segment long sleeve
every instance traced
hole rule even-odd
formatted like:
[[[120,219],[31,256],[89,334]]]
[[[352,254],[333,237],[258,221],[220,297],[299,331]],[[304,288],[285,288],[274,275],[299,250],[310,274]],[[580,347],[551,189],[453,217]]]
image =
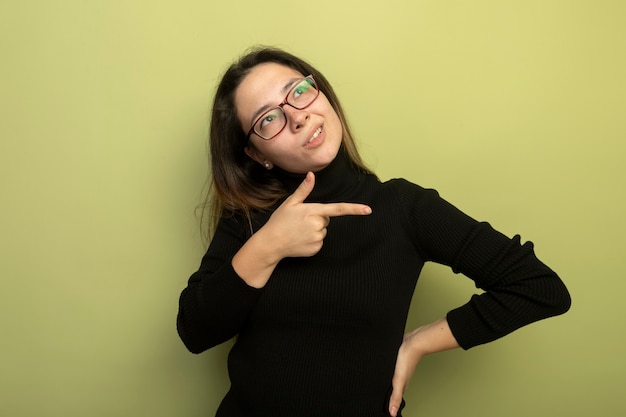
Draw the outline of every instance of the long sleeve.
[[[316,174],[316,185],[307,202],[357,202],[370,205],[373,214],[366,216],[342,216],[332,219],[322,248],[315,256],[283,259],[276,268],[267,284],[260,290],[250,287],[236,274],[231,265],[232,258],[248,238],[248,223],[232,217],[222,220],[198,271],[192,275],[180,298],[177,330],[189,350],[198,353],[237,335],[237,340],[229,354],[230,389],[217,412],[217,416],[240,417],[251,415],[316,417],[332,415],[351,417],[388,417],[389,392],[414,290],[424,263],[430,261],[448,265],[456,272],[471,278],[484,292],[448,314],[448,322],[457,341],[466,349],[502,336],[528,323],[563,312],[569,307],[569,295],[558,276],[535,257],[530,243],[522,245],[517,237],[511,239],[462,213],[435,193],[403,180],[393,180],[382,183],[375,177],[354,171],[344,158],[337,158],[331,166]],[[252,230],[258,230],[271,215],[271,210],[252,217]],[[283,175],[288,192],[293,192],[303,179]]]
[[[521,244],[519,235],[510,239],[486,223],[474,220],[443,199],[433,190],[425,190],[417,186],[409,186],[405,183],[399,187],[401,198],[405,207],[410,229],[414,231],[413,240],[426,260],[448,265],[457,273],[461,273],[473,280],[477,288],[484,290],[482,294],[472,296],[468,303],[449,312],[447,318],[452,331],[459,344],[465,349],[497,339],[523,326],[542,319],[564,313],[569,309],[571,302],[567,289],[557,274],[539,260],[535,255],[532,242]]]
[[[190,278],[187,286],[180,295],[177,322],[177,330],[186,347],[193,353],[200,353],[235,336],[263,290],[248,286],[235,272],[231,263],[232,257],[246,240],[240,223],[234,218],[220,220],[215,234],[198,270]]]

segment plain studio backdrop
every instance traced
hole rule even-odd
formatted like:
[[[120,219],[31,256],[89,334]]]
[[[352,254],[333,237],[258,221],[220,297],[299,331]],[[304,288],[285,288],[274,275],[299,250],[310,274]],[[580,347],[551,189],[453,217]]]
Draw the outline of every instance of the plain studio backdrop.
[[[572,292],[573,306],[569,314],[527,327],[497,342],[465,352],[459,350],[429,357],[419,366],[407,393],[407,416],[624,417],[623,389],[626,385],[624,279],[625,260],[626,98],[626,2],[602,0],[437,1],[429,0],[274,2],[243,1],[65,0],[10,0],[0,3],[0,415],[10,417],[212,416],[228,386],[225,359],[229,343],[196,357],[185,350],[175,331],[177,298],[204,251],[194,213],[207,172],[206,141],[209,109],[216,83],[229,62],[254,43],[279,46],[314,63],[332,81],[342,101],[367,163],[384,179],[399,177],[439,190],[442,196],[479,220],[487,220],[504,233],[535,242],[538,256],[560,274]],[[430,264],[419,282],[408,324],[411,328],[441,316],[477,291],[468,279]]]

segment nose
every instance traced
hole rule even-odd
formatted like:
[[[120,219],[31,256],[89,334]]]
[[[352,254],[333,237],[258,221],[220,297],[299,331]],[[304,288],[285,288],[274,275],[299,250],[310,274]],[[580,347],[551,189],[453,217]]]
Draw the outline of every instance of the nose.
[[[292,131],[297,131],[304,127],[306,123],[310,117],[309,113],[306,109],[300,110],[293,107],[289,105],[282,107],[287,117],[287,122],[289,126]]]

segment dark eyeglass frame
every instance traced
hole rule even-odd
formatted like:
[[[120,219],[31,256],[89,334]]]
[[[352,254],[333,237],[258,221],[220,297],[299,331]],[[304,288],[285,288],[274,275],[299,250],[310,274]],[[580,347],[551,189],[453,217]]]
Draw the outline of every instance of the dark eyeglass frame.
[[[270,140],[281,134],[287,124],[287,115],[283,108],[286,104],[298,110],[304,110],[316,101],[319,96],[320,91],[319,87],[312,74],[307,76],[300,79],[295,83],[294,87],[290,89],[281,103],[276,106],[269,109],[262,114],[255,120],[247,134],[246,139],[248,140],[253,133],[265,140]],[[279,131],[271,137],[267,138],[258,133],[255,129],[257,123],[267,115],[267,114],[275,109],[279,109],[283,114],[285,122]],[[300,83],[307,79],[311,80],[316,91],[316,95],[306,106],[298,107],[288,102],[288,99],[294,90]]]

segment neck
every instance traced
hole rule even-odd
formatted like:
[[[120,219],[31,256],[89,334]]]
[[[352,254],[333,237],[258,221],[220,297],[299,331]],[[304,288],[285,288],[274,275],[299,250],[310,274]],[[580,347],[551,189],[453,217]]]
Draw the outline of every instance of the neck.
[[[327,202],[340,201],[345,192],[353,188],[361,179],[364,175],[359,172],[352,164],[342,148],[334,160],[325,168],[315,173],[315,187],[307,199],[306,202]],[[274,174],[280,181],[284,183],[289,194],[293,193],[298,186],[303,182],[306,174],[294,174],[275,167]]]

